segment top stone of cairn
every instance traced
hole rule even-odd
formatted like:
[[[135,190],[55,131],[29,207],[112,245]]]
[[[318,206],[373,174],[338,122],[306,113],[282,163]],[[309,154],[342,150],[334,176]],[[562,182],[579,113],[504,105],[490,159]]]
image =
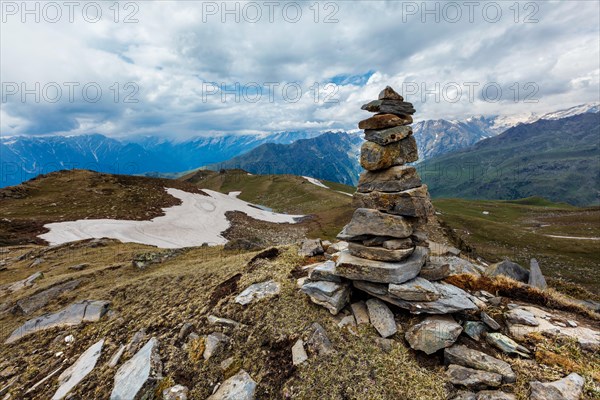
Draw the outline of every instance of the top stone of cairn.
[[[404,101],[403,97],[399,94],[392,88],[390,86],[386,86],[386,88],[382,90],[379,94],[378,99],[381,100],[395,100]]]

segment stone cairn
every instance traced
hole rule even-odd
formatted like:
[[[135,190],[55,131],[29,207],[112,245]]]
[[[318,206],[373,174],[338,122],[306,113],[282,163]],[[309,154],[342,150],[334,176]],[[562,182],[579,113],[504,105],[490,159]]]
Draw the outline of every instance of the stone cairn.
[[[410,126],[415,109],[412,104],[404,101],[403,97],[388,86],[379,95],[379,99],[363,105],[362,109],[377,114],[359,123],[359,128],[364,129],[366,142],[362,145],[360,162],[365,170],[360,177],[357,191],[353,197],[353,203],[357,208],[351,220],[337,237],[348,245],[335,244],[337,252],[333,260],[310,266],[308,279],[302,283],[301,289],[316,303],[325,307],[334,315],[340,312],[349,302],[352,286],[376,298],[377,304],[383,304],[380,300],[408,310],[413,313],[444,314],[478,309],[474,296],[450,284],[439,281],[449,275],[448,265],[430,262],[427,236],[423,228],[433,211],[427,188],[421,181],[415,168],[406,164],[419,160],[417,145]]]

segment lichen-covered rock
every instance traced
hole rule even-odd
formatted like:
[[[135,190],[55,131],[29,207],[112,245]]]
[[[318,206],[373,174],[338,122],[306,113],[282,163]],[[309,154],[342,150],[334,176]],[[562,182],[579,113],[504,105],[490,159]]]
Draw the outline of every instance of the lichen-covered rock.
[[[585,381],[584,378],[576,373],[572,373],[564,378],[553,382],[545,383],[538,382],[536,381],[530,382],[531,391],[530,400],[578,400],[582,394]]]
[[[462,345],[455,345],[444,350],[444,356],[446,364],[455,364],[470,368],[501,374],[505,383],[514,383],[516,380],[516,375],[509,364],[501,360],[495,358],[484,353],[467,347]]]
[[[448,367],[446,374],[449,381],[454,385],[476,390],[490,388],[495,388],[500,387],[502,380],[502,376],[499,374],[468,368],[453,364]]]
[[[413,326],[406,331],[405,338],[413,349],[422,351],[428,354],[432,354],[439,350],[450,346],[455,343],[462,331],[462,327],[450,316],[429,316],[419,323]]]

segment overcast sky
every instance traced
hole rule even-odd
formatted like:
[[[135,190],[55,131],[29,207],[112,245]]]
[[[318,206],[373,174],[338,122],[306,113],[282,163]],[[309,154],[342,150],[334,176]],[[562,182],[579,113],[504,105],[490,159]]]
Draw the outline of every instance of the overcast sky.
[[[399,1],[249,2],[151,1],[115,2],[27,2],[28,11],[21,2],[2,1],[1,54],[2,103],[0,128],[2,135],[100,133],[115,137],[146,134],[183,138],[197,135],[301,130],[355,129],[358,121],[370,115],[359,107],[390,84],[418,109],[414,119],[459,119],[474,115],[542,113],[600,99],[600,1],[589,1],[487,2],[407,2]]]

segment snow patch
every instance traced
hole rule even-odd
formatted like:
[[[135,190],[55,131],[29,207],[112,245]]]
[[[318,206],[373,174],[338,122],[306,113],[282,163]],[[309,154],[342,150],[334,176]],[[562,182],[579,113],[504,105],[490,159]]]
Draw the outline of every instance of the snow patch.
[[[303,215],[290,215],[271,212],[259,209],[251,204],[231,196],[210,190],[202,189],[208,196],[186,192],[181,190],[169,188],[166,192],[182,201],[180,205],[164,209],[165,215],[153,219],[149,221],[135,221],[104,219],[89,220],[81,220],[48,224],[44,225],[50,231],[38,237],[54,245],[80,240],[106,237],[126,242],[138,243],[156,246],[160,248],[178,248],[198,246],[207,243],[214,246],[224,244],[228,241],[221,235],[231,226],[224,213],[230,211],[240,211],[255,219],[275,223],[295,223]]]
[[[328,189],[330,189],[320,181],[316,179],[311,177],[303,176],[304,179],[317,186]]]

